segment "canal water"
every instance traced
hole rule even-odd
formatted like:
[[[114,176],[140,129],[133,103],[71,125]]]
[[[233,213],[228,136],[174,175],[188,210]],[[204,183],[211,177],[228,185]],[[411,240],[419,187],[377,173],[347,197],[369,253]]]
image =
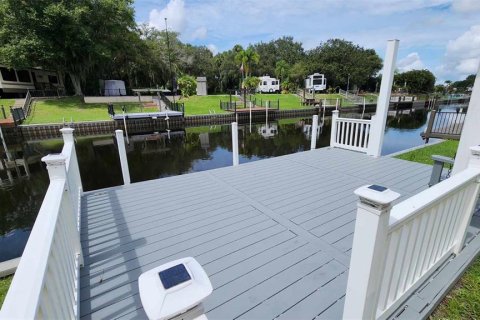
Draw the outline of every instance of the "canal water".
[[[126,147],[132,183],[136,182],[229,166],[232,162],[231,133],[229,125],[214,125],[202,127],[188,128],[183,131],[152,133],[130,137],[130,144]],[[9,181],[6,171],[0,171],[0,258],[0,262],[20,256],[28,238],[49,183],[47,171],[39,159],[46,154],[60,152],[63,145],[61,139],[35,142],[27,141],[17,145],[8,146],[9,152],[16,157],[29,159],[29,176],[25,175],[23,168],[19,168],[22,177],[18,179],[16,170],[12,170],[13,182]],[[244,163],[308,150],[310,146],[311,119],[284,119],[273,122],[250,125],[239,125],[239,141],[240,163]],[[115,140],[112,136],[77,138],[76,147],[83,185],[85,191],[121,185],[122,177]],[[388,154],[423,144],[420,134],[424,130],[427,117],[425,113],[417,113],[413,115],[404,115],[388,118],[383,150],[383,154]],[[329,146],[330,132],[329,120],[321,127],[318,133],[317,148]],[[5,150],[0,149],[0,156],[5,159]]]

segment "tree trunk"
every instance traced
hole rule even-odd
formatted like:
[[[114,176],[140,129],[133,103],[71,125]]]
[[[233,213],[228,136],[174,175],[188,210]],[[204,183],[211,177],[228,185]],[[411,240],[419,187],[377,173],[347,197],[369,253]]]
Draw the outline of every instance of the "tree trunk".
[[[69,73],[70,78],[75,91],[75,95],[78,96],[82,96],[83,94],[81,86],[81,82],[79,76],[75,74],[71,73]]]

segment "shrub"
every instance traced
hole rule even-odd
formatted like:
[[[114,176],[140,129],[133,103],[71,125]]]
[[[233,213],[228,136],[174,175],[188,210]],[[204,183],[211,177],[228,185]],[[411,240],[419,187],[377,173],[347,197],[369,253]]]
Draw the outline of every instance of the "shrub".
[[[197,83],[195,78],[191,76],[187,75],[182,75],[178,80],[178,86],[182,93],[182,96],[187,97],[195,94],[196,92]]]

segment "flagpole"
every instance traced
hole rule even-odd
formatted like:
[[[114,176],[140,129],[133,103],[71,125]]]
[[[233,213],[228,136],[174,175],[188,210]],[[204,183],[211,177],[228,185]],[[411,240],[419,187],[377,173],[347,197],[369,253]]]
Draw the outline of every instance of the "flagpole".
[[[165,18],[165,26],[167,46],[168,56],[169,63],[169,67],[172,78],[172,90],[173,96],[172,94],[173,100],[173,107],[175,110],[175,96],[176,92],[175,83],[175,78],[174,73],[172,69],[171,56],[169,41],[168,30],[167,22],[167,18]]]

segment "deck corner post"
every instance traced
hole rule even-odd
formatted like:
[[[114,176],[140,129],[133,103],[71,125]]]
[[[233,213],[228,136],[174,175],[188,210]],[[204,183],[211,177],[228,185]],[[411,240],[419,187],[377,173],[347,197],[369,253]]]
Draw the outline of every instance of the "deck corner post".
[[[233,122],[231,125],[232,133],[232,150],[233,162],[233,166],[238,166],[239,164],[239,159],[238,140],[238,124],[237,122]]]
[[[399,42],[399,40],[389,40],[387,43],[387,47],[385,57],[381,83],[376,109],[376,116],[375,121],[372,121],[368,155],[375,157],[379,157],[381,154],[388,112],[393,81]]]
[[[318,125],[318,115],[313,115],[312,123],[311,138],[311,145],[310,149],[313,150],[316,148],[317,137]]]
[[[472,194],[470,198],[466,200],[467,204],[465,206],[465,213],[463,211],[458,230],[458,234],[456,236],[455,246],[453,252],[456,254],[460,253],[464,245],[468,227],[472,218],[479,196],[480,190],[480,176],[479,174],[474,182],[475,186],[473,187]],[[468,164],[468,168],[480,170],[480,146],[470,147],[470,156]]]
[[[333,110],[335,111],[332,111],[331,133],[330,140],[330,147],[334,147],[335,146],[337,130],[337,120],[339,116],[339,111],[337,110]]]
[[[63,136],[64,143],[70,142],[74,143],[74,139],[73,134],[74,130],[73,128],[65,127],[59,130],[62,134],[62,138]]]
[[[76,131],[72,128],[65,127],[60,129],[65,145],[71,144],[70,153],[69,155],[65,155],[69,158],[68,170],[71,172],[67,177],[73,178],[76,186],[80,195],[83,193],[83,186],[81,178],[77,155],[76,154],[74,135],[73,132]]]
[[[389,225],[390,211],[392,207],[392,203],[401,195],[384,187],[374,185],[372,186],[367,185],[359,188],[354,192],[360,198],[357,207],[357,213],[350,266],[348,278],[344,310],[343,319],[375,319],[376,315],[381,282],[383,275],[385,255],[386,254]]]
[[[456,155],[452,173],[454,175],[464,170],[468,166],[471,153],[469,147],[480,144],[480,136],[478,133],[478,120],[480,117],[480,64],[477,73],[473,87],[469,104],[465,118],[459,144]]]
[[[121,166],[124,185],[129,185],[131,181],[130,180],[130,175],[128,165],[128,161],[125,147],[125,143],[123,134],[123,130],[119,129],[115,131],[118,148],[119,155]]]

